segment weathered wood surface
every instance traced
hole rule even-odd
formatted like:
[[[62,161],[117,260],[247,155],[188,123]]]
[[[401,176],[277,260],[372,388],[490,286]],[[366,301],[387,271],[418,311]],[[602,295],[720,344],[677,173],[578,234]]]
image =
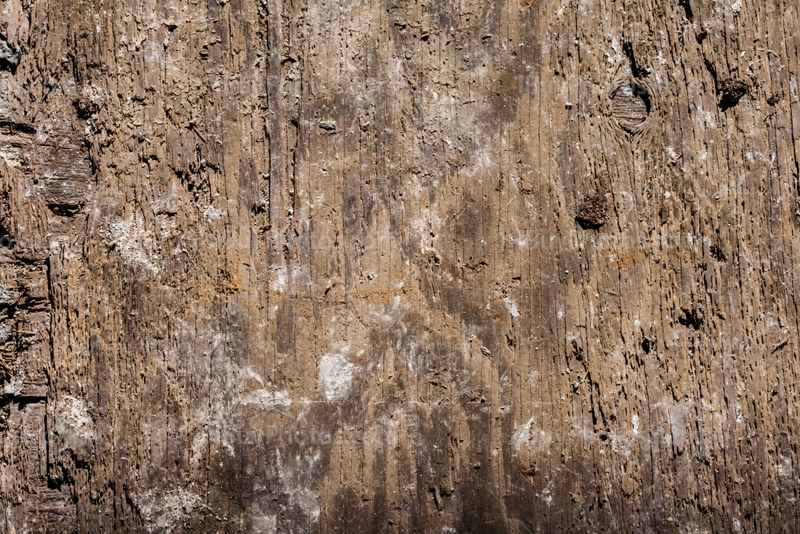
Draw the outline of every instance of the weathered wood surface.
[[[144,1],[1,0],[0,15],[0,339],[2,346],[0,532],[27,532],[798,532],[798,249],[800,245],[800,94],[800,9],[795,0],[565,1]]]

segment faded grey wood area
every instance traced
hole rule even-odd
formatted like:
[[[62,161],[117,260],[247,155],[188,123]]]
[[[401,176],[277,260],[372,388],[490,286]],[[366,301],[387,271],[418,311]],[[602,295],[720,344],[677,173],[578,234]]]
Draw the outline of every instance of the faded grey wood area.
[[[144,1],[0,0],[0,467],[0,532],[269,532],[798,532],[798,256],[800,221],[800,13],[791,0],[561,1]]]

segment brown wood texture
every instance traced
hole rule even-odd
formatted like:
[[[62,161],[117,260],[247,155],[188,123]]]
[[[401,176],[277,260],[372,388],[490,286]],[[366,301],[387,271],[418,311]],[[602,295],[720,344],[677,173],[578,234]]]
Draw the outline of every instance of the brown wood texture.
[[[799,532],[798,267],[800,249],[800,7],[795,0],[460,0],[144,0],[0,0],[0,532],[294,533],[509,532]]]

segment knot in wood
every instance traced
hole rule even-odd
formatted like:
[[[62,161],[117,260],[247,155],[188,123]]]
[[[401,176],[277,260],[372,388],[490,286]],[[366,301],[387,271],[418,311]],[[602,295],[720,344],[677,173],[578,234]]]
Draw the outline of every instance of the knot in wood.
[[[630,82],[615,89],[611,96],[611,113],[623,129],[633,134],[634,129],[648,118],[651,108],[651,104],[650,93],[645,87],[634,82]]]
[[[605,192],[599,191],[594,194],[589,196],[585,196],[582,204],[579,209],[575,218],[583,229],[597,229],[604,225],[608,218],[607,211],[608,203]]]

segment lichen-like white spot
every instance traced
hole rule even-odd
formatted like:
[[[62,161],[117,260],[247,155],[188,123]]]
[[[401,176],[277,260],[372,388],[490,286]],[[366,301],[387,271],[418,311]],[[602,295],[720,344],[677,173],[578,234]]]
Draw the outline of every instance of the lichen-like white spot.
[[[370,306],[370,313],[375,319],[377,321],[388,324],[393,324],[398,323],[403,329],[405,327],[402,321],[410,307],[409,303],[404,303],[399,295],[395,295],[392,306],[387,304]]]
[[[160,235],[161,240],[166,240],[171,237],[172,233],[177,227],[177,223],[173,220],[168,219],[161,222]]]
[[[552,505],[553,497],[551,491],[554,484],[553,480],[551,479],[543,491],[541,495],[542,500],[548,505],[548,507]]]
[[[56,421],[56,430],[65,440],[66,445],[74,449],[79,449],[83,440],[90,440],[94,438],[93,425],[93,421],[90,416],[86,405],[83,400],[70,396],[66,396],[58,402],[55,409]]]
[[[17,300],[14,296],[4,283],[0,283],[0,304],[12,304]]]
[[[267,534],[277,534],[277,516],[273,514],[253,514],[251,517],[251,524],[252,522],[251,532]]]
[[[195,510],[204,505],[200,496],[180,488],[173,490],[159,494],[152,491],[134,496],[134,502],[139,511],[145,527],[149,533],[159,532],[169,534],[178,526],[192,515]]]
[[[788,478],[792,476],[792,460],[790,456],[780,455],[779,458],[779,462],[777,466],[778,475],[784,478]]]
[[[102,105],[106,99],[105,91],[102,88],[92,85],[88,86],[84,86],[82,89],[82,94],[84,98],[97,105]]]
[[[4,146],[0,151],[0,159],[3,159],[9,167],[13,168],[21,166],[24,162],[24,158],[23,154],[21,150],[15,147],[8,146]]]
[[[296,468],[283,462],[278,449],[276,459],[279,474],[283,483],[283,489],[288,495],[290,503],[299,507],[309,520],[314,523],[318,521],[320,513],[320,498],[310,488],[303,484]],[[318,458],[314,457],[309,460],[308,470],[313,468]]]
[[[532,417],[528,422],[517,428],[514,434],[513,440],[515,447],[518,451],[530,442],[534,437],[534,431],[533,427],[534,418]]]
[[[274,292],[278,292],[280,293],[284,291],[287,285],[287,267],[278,267],[274,269],[273,274],[270,283],[270,289]]]
[[[340,352],[325,355],[321,360],[319,366],[319,386],[325,398],[330,401],[342,399],[349,393],[355,372],[360,368],[347,360],[345,355],[350,347],[346,347]]]
[[[671,165],[679,161],[681,157],[681,155],[675,151],[673,147],[669,146],[668,148],[667,146],[667,163]]]
[[[286,396],[285,392],[274,392],[264,389],[260,389],[251,392],[244,396],[241,403],[248,405],[256,405],[268,409],[273,409],[280,406],[288,406],[292,404],[292,400]]]
[[[12,332],[11,324],[3,323],[0,326],[0,343],[5,343],[10,339]]]
[[[506,296],[503,300],[505,304],[507,310],[513,318],[517,318],[520,316],[520,312],[518,310],[517,303],[512,299]]]
[[[554,443],[563,440],[562,435],[554,436],[553,432],[547,431],[535,422],[533,417],[524,424],[517,426],[514,431],[512,445],[514,449],[514,454],[517,466],[523,474],[529,475],[534,473],[545,457],[551,453]]]
[[[136,212],[126,219],[111,224],[105,239],[116,246],[121,257],[126,263],[143,266],[155,274],[159,273],[159,268],[154,264],[148,251],[153,250],[154,246],[153,238],[150,231],[145,229],[144,218],[141,213]]]
[[[686,417],[686,411],[684,406],[680,405],[676,405],[670,408],[670,419],[671,431],[673,443],[678,451],[678,452],[682,452],[684,448],[686,437],[686,425],[685,421]]]
[[[209,205],[204,208],[202,213],[205,219],[211,222],[215,222],[219,221],[222,217],[226,215],[226,211],[215,208]]]
[[[3,393],[8,396],[16,396],[20,394],[22,390],[24,383],[25,375],[24,371],[21,371],[16,374],[12,376],[8,382],[4,386]]]

